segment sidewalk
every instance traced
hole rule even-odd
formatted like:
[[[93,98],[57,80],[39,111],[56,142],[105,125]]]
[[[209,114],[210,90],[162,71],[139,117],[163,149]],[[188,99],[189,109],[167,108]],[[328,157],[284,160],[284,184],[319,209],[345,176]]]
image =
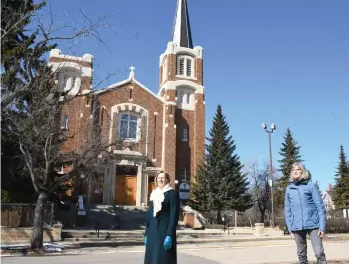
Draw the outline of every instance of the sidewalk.
[[[94,247],[96,250],[102,248],[109,249],[138,246],[144,246],[143,238],[138,238],[140,239],[122,240],[113,239],[107,240],[89,239],[70,242],[61,241],[59,242],[53,243],[55,246],[48,247],[48,251],[34,252],[29,249],[29,244],[22,245],[19,249],[15,250],[2,244],[1,255],[11,256],[26,255],[53,255],[51,254],[59,255],[71,253],[79,254],[80,250],[88,249],[90,252]],[[272,244],[274,242],[281,241],[287,243],[293,240],[288,236],[266,236],[244,235],[220,235],[222,236],[217,236],[193,238],[178,238],[177,241],[179,249],[183,245],[184,249],[189,244],[194,247],[196,245],[206,245],[211,247],[215,244],[220,244],[237,243],[245,245],[251,244],[264,245]],[[336,234],[334,235],[329,235],[324,240],[329,242],[342,241],[349,241],[349,234]]]

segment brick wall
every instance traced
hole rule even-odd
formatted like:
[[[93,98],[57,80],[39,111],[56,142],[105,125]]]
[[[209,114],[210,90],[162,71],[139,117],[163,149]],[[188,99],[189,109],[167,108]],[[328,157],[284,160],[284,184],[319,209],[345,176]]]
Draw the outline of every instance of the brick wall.
[[[194,116],[194,133],[195,137],[194,156],[194,172],[197,172],[199,164],[203,161],[205,152],[205,112],[204,95],[202,94],[196,94],[196,100]],[[192,182],[194,176],[192,174]]]
[[[187,173],[187,179],[194,174],[194,170],[195,138],[194,130],[195,120],[194,111],[179,109],[177,109],[176,114],[177,135],[176,140],[177,149],[176,156],[176,164],[177,172],[176,179],[180,181],[183,179],[183,168],[186,168]],[[183,141],[183,132],[184,128],[188,130],[188,141]]]
[[[76,60],[64,57],[65,58],[59,57],[50,57],[49,60],[50,63],[57,63],[70,62],[77,63],[84,67],[88,67],[92,68],[93,66],[94,65],[90,62],[88,62],[80,60]]]
[[[91,132],[92,118],[91,120],[92,110],[92,104],[90,99],[89,105],[87,105],[88,101],[86,100],[88,96],[76,96],[63,106],[62,111],[62,125],[63,123],[63,119],[64,115],[67,115],[69,120],[68,123],[68,129],[64,132],[69,136],[74,136],[66,141],[62,147],[62,151],[65,152],[73,151],[81,147],[84,141]]]

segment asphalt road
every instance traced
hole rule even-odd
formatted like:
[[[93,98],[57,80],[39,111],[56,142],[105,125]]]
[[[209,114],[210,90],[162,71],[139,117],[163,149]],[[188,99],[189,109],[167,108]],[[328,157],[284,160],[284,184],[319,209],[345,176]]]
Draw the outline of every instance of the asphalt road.
[[[293,241],[279,241],[273,240],[265,242],[257,242],[213,244],[191,245],[180,245],[178,248],[178,263],[194,264],[243,263],[297,263],[296,248]],[[1,262],[5,264],[64,264],[72,263],[79,264],[90,264],[94,263],[107,264],[142,264],[144,256],[144,247],[126,247],[114,249],[112,248],[90,249],[85,249],[78,252],[68,252],[64,255],[54,256],[38,256],[16,257],[2,257]],[[341,242],[325,242],[325,251],[329,262],[338,261],[347,261],[344,263],[349,263],[349,241]],[[310,244],[309,243],[308,252],[309,261],[316,261]]]

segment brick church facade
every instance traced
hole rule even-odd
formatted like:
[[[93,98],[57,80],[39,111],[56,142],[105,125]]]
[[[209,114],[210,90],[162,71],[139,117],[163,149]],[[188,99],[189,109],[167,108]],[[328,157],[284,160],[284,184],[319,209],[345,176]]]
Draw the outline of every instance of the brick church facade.
[[[93,70],[93,56],[87,53],[81,57],[65,55],[56,49],[51,51],[49,62],[53,69],[58,74],[57,80],[60,88],[76,96],[62,111],[62,128],[72,134],[76,133],[75,137],[67,141],[63,147],[62,151],[69,151],[77,149],[88,138],[89,131],[81,131],[82,127],[93,130],[93,126],[87,126],[91,123],[93,106],[97,103],[100,108],[98,121],[101,129],[101,134],[111,145],[106,150],[108,159],[101,168],[102,182],[92,185],[90,180],[84,189],[84,195],[86,203],[147,206],[151,190],[155,188],[154,177],[159,170],[165,170],[170,174],[172,186],[177,189],[184,183],[190,185],[204,156],[205,148],[205,108],[203,78],[203,49],[199,46],[193,47],[186,0],[178,0],[174,24],[172,40],[167,45],[165,52],[160,55],[159,64],[159,87],[156,94],[135,78],[135,67],[130,67],[129,78],[102,89],[94,91],[92,86]]]

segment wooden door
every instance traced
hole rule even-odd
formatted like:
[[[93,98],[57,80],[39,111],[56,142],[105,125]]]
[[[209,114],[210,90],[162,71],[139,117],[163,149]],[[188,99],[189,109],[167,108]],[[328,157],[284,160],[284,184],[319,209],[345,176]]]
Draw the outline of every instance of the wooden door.
[[[115,192],[115,204],[118,205],[136,205],[137,181],[135,176],[121,175],[117,175],[116,177]]]
[[[154,182],[149,182],[148,185],[148,202],[150,200],[150,196],[152,191],[156,188],[156,186]]]
[[[136,177],[134,176],[126,176],[125,186],[126,194],[126,205],[136,205],[136,201],[137,185]]]

